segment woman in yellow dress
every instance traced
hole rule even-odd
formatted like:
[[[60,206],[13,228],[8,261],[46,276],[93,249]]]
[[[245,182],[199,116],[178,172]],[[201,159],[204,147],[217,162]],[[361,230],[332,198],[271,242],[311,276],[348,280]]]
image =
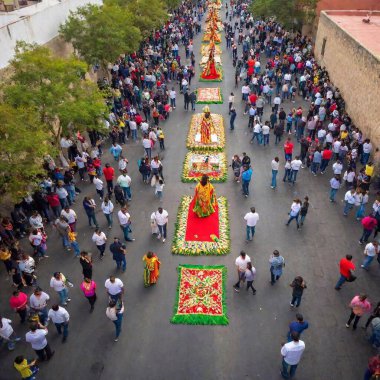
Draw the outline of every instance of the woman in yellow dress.
[[[208,216],[215,212],[216,202],[217,202],[213,185],[209,181],[208,175],[203,175],[200,182],[196,186],[194,198],[194,205],[193,212],[200,218]]]
[[[145,262],[144,271],[144,287],[148,287],[157,283],[159,276],[160,262],[158,258],[154,252],[148,251],[146,255],[144,255],[143,260]]]

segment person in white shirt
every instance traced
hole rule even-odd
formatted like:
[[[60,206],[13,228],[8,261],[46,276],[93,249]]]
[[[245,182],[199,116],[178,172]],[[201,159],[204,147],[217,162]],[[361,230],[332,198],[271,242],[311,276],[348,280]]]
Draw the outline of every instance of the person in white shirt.
[[[130,119],[132,120],[129,120],[129,126],[131,133],[132,140],[136,141],[137,139],[137,124],[135,120],[134,119]]]
[[[169,94],[170,100],[170,104],[173,109],[176,109],[176,92],[173,86]]]
[[[96,175],[93,180],[93,184],[95,185],[96,191],[100,198],[102,200],[104,196],[104,186],[103,181],[98,177],[100,176]]]
[[[109,304],[106,310],[106,316],[114,323],[116,331],[115,332],[115,337],[114,341],[117,342],[120,334],[121,333],[122,319],[123,321],[124,305],[123,303],[120,299],[118,302],[112,299],[109,303]]]
[[[50,360],[50,358],[54,355],[55,351],[52,351],[47,341],[46,336],[48,332],[47,328],[43,329],[38,328],[38,324],[34,323],[30,326],[30,330],[25,336],[25,341],[31,343],[32,347],[35,351],[40,361]]]
[[[244,217],[245,222],[246,220],[246,241],[252,241],[253,238],[255,233],[255,228],[257,223],[259,219],[259,214],[256,212],[255,207],[251,207],[250,212],[248,212]]]
[[[363,144],[363,152],[360,160],[362,165],[366,165],[370,157],[372,149],[372,145],[370,141],[370,139],[366,139]]]
[[[253,135],[251,140],[250,141],[250,142],[252,145],[255,138],[256,138],[259,145],[261,143],[261,139],[260,136],[262,129],[262,127],[258,120],[257,119],[256,123],[253,128]]]
[[[74,210],[67,206],[61,212],[61,216],[64,216],[66,219],[68,224],[69,224],[71,231],[75,232],[76,226],[77,216]]]
[[[47,293],[43,292],[41,288],[37,287],[34,291],[32,295],[30,297],[29,303],[32,310],[38,313],[41,324],[45,325],[46,327],[46,321],[48,317],[47,304],[47,303],[50,299],[49,295]]]
[[[274,108],[277,113],[279,106],[281,103],[281,98],[278,94],[273,100]]]
[[[111,229],[113,224],[113,214],[114,206],[112,202],[110,201],[108,196],[107,195],[104,199],[104,200],[101,205],[101,208],[107,220],[109,229]]]
[[[63,334],[62,343],[63,343],[67,340],[68,334],[69,318],[70,318],[69,314],[65,308],[61,307],[57,304],[54,304],[48,313],[48,320],[50,320],[55,324],[58,334],[61,335],[62,333],[62,328],[63,330]]]
[[[356,199],[355,200],[355,196],[356,194],[354,189],[350,189],[352,190],[347,191],[345,195],[344,202],[345,200],[345,206],[343,211],[343,215],[346,216],[347,216],[350,210],[354,207]]]
[[[276,157],[271,161],[272,177],[271,184],[271,188],[274,189],[276,188],[277,184],[276,178],[278,173],[279,167],[279,159],[280,158]]]
[[[229,115],[230,113],[232,106],[234,106],[234,94],[232,91],[229,97],[229,104],[228,102],[229,110]]]
[[[127,211],[127,207],[122,207],[122,208],[118,213],[118,217],[121,229],[123,230],[124,238],[127,241],[135,241],[134,237],[132,240],[129,236],[129,233],[133,232],[132,231],[130,227],[131,223],[131,219],[130,215]]]
[[[251,261],[250,257],[243,251],[241,251],[239,257],[235,260],[235,264],[237,268],[238,280],[238,281],[234,286],[234,290],[237,292],[241,291],[240,290],[240,285],[241,281],[244,281],[245,277],[245,273],[247,268],[247,264]]]
[[[365,257],[361,266],[362,269],[368,270],[368,268],[371,263],[374,259],[379,253],[379,246],[377,241],[375,240],[372,242],[368,243],[365,247],[364,253]]]
[[[92,237],[92,241],[96,244],[98,251],[99,249],[100,255],[100,260],[102,260],[104,255],[104,250],[105,252],[107,238],[104,232],[97,228],[94,233]]]
[[[283,378],[287,379],[294,376],[298,365],[301,359],[303,353],[305,349],[305,343],[299,339],[299,333],[295,331],[292,331],[291,334],[292,341],[283,345],[281,349],[281,354],[283,358],[282,363],[282,368],[281,373]]]
[[[65,276],[60,272],[55,272],[52,277],[50,281],[50,287],[54,289],[59,295],[61,303],[61,305],[66,306],[68,301],[69,303],[71,300],[68,295],[68,289],[66,285],[68,282]]]
[[[290,182],[294,183],[292,184],[294,185],[296,181],[297,175],[301,166],[302,166],[302,162],[299,157],[300,156],[296,156],[294,160],[291,161],[291,179],[288,181]]]
[[[291,204],[291,209],[289,213],[289,219],[287,223],[286,222],[286,226],[289,226],[290,222],[294,219],[296,220],[297,225],[297,229],[299,229],[299,223],[298,219],[302,204],[301,200],[297,198],[298,199],[294,199],[292,205]]]
[[[118,167],[121,172],[125,171],[127,168],[127,166],[129,162],[127,158],[123,158],[121,157],[118,164]]]
[[[114,276],[111,275],[105,282],[105,288],[107,289],[107,293],[112,300],[116,301],[121,298],[124,292],[124,285],[122,281]]]
[[[263,142],[264,146],[269,145],[270,127],[268,124],[269,124],[269,122],[265,122],[265,123],[262,127]]]
[[[161,207],[159,207],[157,211],[154,214],[155,221],[157,225],[159,232],[157,236],[157,239],[161,239],[161,237],[163,238],[162,242],[165,242],[167,234],[168,213],[168,212]]]
[[[334,175],[341,175],[343,168],[343,166],[340,160],[337,160],[333,165],[333,167],[332,165]]]
[[[124,172],[118,177],[117,182],[121,187],[122,188],[124,193],[124,197],[129,201],[131,201],[131,192],[130,187],[131,183],[131,179],[127,172]]]
[[[0,339],[5,339],[7,342],[8,350],[10,351],[14,350],[15,346],[15,343],[21,340],[21,338],[17,337],[11,325],[12,321],[9,319],[0,317]]]

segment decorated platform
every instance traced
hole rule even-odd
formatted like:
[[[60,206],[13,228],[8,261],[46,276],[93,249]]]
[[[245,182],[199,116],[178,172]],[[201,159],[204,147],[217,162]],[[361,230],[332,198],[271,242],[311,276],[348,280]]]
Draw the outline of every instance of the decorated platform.
[[[226,280],[227,270],[225,266],[221,265],[210,266],[196,265],[178,265],[178,282],[177,295],[174,308],[174,314],[170,323],[179,324],[206,325],[227,325],[229,322],[227,314],[226,295]]]
[[[216,55],[220,56],[222,53],[221,47],[219,45],[215,45],[210,47],[210,44],[203,44],[201,47],[201,56],[208,56],[210,51],[210,49],[215,49],[215,55]]]
[[[218,86],[214,88],[198,88],[197,91],[197,98],[196,103],[199,104],[222,104],[223,102],[223,98],[221,90]]]
[[[225,145],[225,133],[224,129],[223,116],[218,114],[211,114],[212,122],[213,120],[214,129],[211,133],[210,143],[206,144],[202,142],[201,129],[202,124],[203,114],[199,113],[194,115],[191,120],[187,140],[187,148],[191,150],[215,150],[222,151]]]
[[[182,177],[182,182],[195,182],[199,180],[203,175],[208,175],[210,182],[225,182],[227,179],[227,166],[225,154],[220,152],[189,152],[186,156],[183,168]]]
[[[193,212],[194,204],[194,199],[190,196],[183,196],[179,206],[172,248],[172,253],[183,255],[221,255],[229,253],[230,247],[230,233],[228,215],[228,208],[227,199],[224,197],[217,198],[217,206],[215,212],[208,217],[200,218]]]

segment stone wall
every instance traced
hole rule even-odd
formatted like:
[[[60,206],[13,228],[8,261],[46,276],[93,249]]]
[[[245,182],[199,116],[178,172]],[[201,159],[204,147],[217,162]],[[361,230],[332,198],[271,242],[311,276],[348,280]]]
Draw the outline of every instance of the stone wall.
[[[331,81],[339,88],[346,103],[346,109],[356,125],[362,130],[365,136],[370,138],[378,148],[380,145],[380,108],[379,104],[380,86],[380,61],[357,41],[349,35],[330,19],[325,12],[321,12],[318,27],[315,44],[315,55],[320,65],[326,67],[329,73]],[[323,56],[321,52],[324,38],[326,38],[325,50]]]

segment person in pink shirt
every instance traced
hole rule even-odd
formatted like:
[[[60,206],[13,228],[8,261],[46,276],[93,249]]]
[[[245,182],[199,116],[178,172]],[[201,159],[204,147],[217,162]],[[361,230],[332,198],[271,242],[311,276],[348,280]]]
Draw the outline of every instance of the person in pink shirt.
[[[80,286],[85,296],[89,302],[91,307],[90,308],[90,314],[94,309],[94,305],[96,301],[97,296],[96,295],[96,282],[88,278],[84,278],[84,280],[81,284]]]
[[[352,321],[353,320],[354,320],[353,329],[354,331],[356,329],[358,322],[362,315],[371,311],[371,305],[370,303],[367,299],[367,295],[365,294],[361,294],[356,296],[351,300],[349,306],[352,310],[349,318],[346,324],[346,327],[349,328]]]

